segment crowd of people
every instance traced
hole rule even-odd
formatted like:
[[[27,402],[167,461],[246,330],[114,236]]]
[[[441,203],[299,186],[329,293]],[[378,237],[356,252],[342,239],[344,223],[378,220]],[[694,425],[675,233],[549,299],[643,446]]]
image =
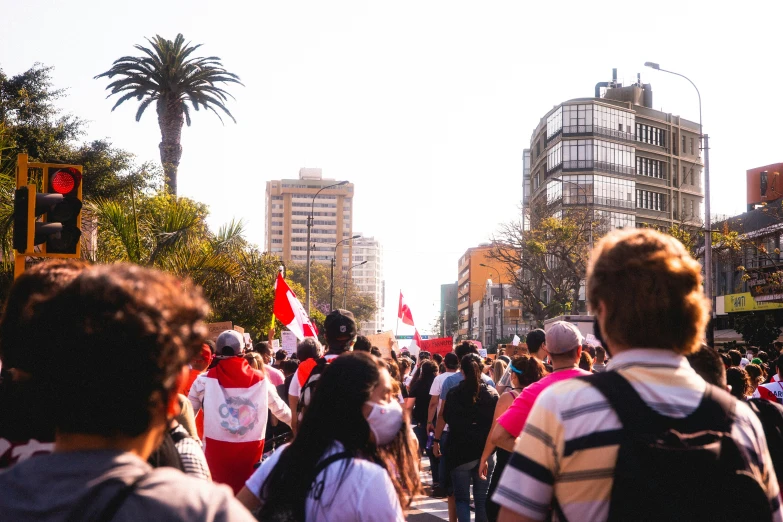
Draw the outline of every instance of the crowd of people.
[[[597,244],[588,271],[586,290],[597,342],[589,344],[575,325],[562,320],[528,333],[525,342],[482,359],[475,344],[466,340],[444,355],[415,350],[383,351],[359,335],[352,312],[336,309],[325,317],[322,341],[306,337],[291,354],[231,330],[206,340],[209,307],[198,287],[161,272],[133,265],[89,265],[80,261],[56,260],[34,266],[14,281],[0,321],[0,519],[17,521],[136,520],[404,521],[416,497],[425,493],[447,499],[449,519],[455,522],[482,521],[573,520],[781,520],[779,477],[783,471],[783,357],[780,345],[719,352],[702,344],[711,306],[701,291],[700,266],[675,239],[646,229],[612,232]],[[427,460],[433,489],[425,491],[420,478]]]

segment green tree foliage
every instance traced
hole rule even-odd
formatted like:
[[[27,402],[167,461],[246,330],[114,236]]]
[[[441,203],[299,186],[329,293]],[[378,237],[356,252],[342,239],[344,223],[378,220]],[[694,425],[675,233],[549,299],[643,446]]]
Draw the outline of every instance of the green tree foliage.
[[[377,308],[372,297],[359,291],[351,278],[346,279],[338,268],[334,276],[334,308],[343,308],[343,301],[345,296],[345,308],[351,310],[360,326],[362,321],[370,321]],[[312,263],[311,268],[311,314],[316,316],[316,311],[324,316],[330,312],[330,291],[331,277],[330,268],[328,264]],[[287,276],[302,288],[301,293],[296,292],[299,299],[306,308],[305,288],[306,284],[306,264],[292,264],[287,265]],[[347,295],[345,292],[347,282]]]
[[[753,346],[761,347],[765,347],[773,343],[779,337],[782,324],[776,318],[775,314],[753,312],[755,313],[748,313],[738,314],[734,321],[734,328],[736,332],[740,334],[745,342]]]
[[[581,283],[585,278],[590,249],[590,238],[596,241],[606,226],[586,209],[570,209],[561,217],[554,208],[541,203],[531,207],[532,211],[511,222],[503,224],[492,239],[494,247],[489,256],[505,265],[507,275],[525,313],[540,326],[545,319],[577,310],[579,306],[579,291]]]
[[[117,78],[106,87],[110,94],[120,96],[112,109],[133,98],[140,102],[135,121],[139,121],[146,109],[154,102],[156,107],[161,135],[160,156],[165,175],[166,184],[170,193],[176,196],[178,168],[182,153],[181,136],[183,124],[191,125],[190,106],[197,111],[201,109],[210,110],[223,122],[218,109],[236,121],[225,104],[231,94],[218,85],[232,83],[241,84],[238,76],[225,70],[218,57],[194,57],[190,56],[202,45],[186,43],[183,35],[179,33],[173,42],[158,36],[147,40],[149,47],[138,45],[133,46],[144,55],[142,57],[126,56],[117,59],[109,70],[95,77]]]

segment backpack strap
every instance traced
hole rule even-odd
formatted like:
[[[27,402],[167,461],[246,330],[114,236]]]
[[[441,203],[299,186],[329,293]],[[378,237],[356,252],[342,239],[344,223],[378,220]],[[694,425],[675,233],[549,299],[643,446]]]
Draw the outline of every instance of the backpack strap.
[[[128,484],[123,481],[116,479],[111,479],[101,482],[89,490],[77,503],[67,517],[66,522],[79,522],[83,521],[106,522],[110,522],[114,517],[124,502],[138,487],[141,482],[148,477],[149,473],[144,473]],[[112,496],[102,509],[94,516],[86,518],[87,512],[95,501],[99,493],[110,485],[113,486],[118,484],[122,485]]]
[[[325,469],[332,464],[340,460],[347,459],[351,459],[355,456],[350,452],[344,451],[332,455],[324,459],[317,465],[315,469],[315,473],[316,477]]]
[[[624,430],[630,433],[655,433],[671,428],[686,433],[702,430],[712,430],[726,432],[730,432],[736,402],[731,395],[708,383],[701,402],[691,415],[684,418],[674,418],[661,415],[651,408],[639,395],[628,381],[616,371],[607,371],[579,378],[596,388],[607,400],[619,418]]]

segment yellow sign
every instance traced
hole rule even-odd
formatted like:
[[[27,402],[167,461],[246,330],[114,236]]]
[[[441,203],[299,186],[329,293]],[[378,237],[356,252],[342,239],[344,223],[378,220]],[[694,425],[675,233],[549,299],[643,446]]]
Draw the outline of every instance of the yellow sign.
[[[757,302],[755,298],[748,292],[744,293],[724,295],[724,302],[725,312],[729,313],[740,312],[759,311],[777,309],[783,309],[783,303],[761,302]]]

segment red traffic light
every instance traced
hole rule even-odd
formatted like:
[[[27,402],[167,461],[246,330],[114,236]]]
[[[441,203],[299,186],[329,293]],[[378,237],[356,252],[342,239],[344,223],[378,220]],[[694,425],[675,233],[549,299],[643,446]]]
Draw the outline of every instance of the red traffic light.
[[[58,169],[51,177],[49,183],[50,189],[59,194],[68,195],[77,189],[81,180],[81,174],[77,169],[68,167],[69,168]]]

